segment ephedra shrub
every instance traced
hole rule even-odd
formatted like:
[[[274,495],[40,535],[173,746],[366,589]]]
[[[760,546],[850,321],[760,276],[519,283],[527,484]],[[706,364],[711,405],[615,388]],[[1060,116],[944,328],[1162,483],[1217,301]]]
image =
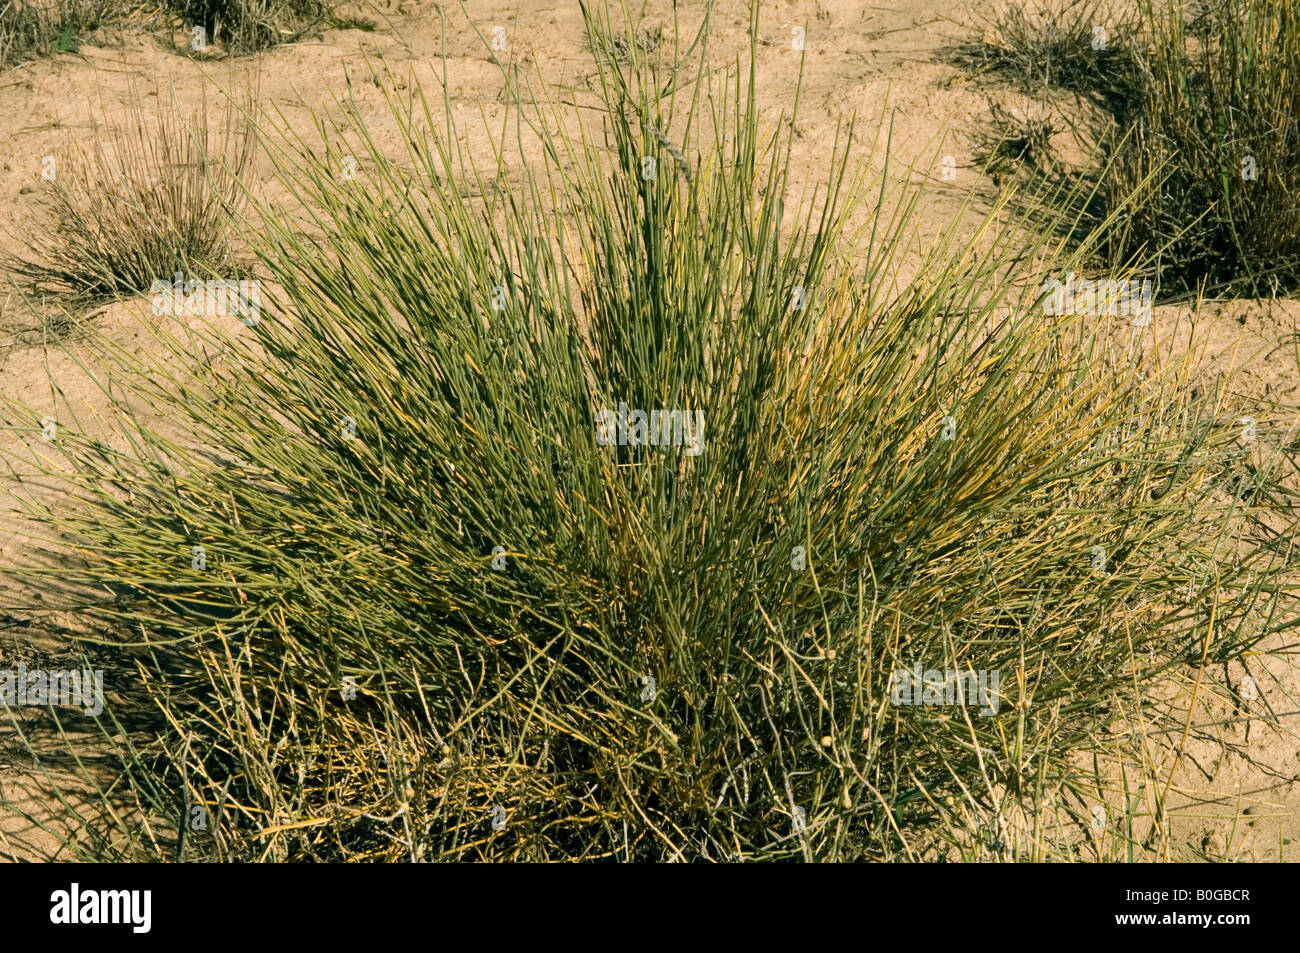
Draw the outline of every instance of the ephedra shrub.
[[[992,75],[1048,99],[1064,91],[1078,99],[1063,115],[1071,126],[1082,126],[1095,149],[1095,161],[1080,176],[1097,184],[1085,229],[1099,233],[1097,264],[1114,269],[1135,267],[1157,276],[1162,299],[1204,292],[1216,297],[1282,295],[1300,287],[1300,135],[1294,119],[1300,109],[1300,6],[1293,0],[1143,0],[1132,13],[1089,0],[1052,7],[1010,8],[995,20],[988,40],[968,41],[948,51],[948,59],[971,73]]]
[[[219,121],[212,121],[206,100],[200,108],[182,114],[174,103],[148,111],[134,104],[127,112],[125,132],[97,135],[88,147],[73,147],[44,157],[46,217],[4,258],[24,294],[82,304],[148,292],[156,280],[169,280],[178,272],[187,275],[230,272],[235,268],[229,216],[241,199],[239,180],[251,162],[253,141],[240,109],[226,106]]]
[[[1031,269],[1053,249],[990,222],[967,242],[954,225],[909,280],[897,276],[916,193],[894,191],[893,215],[848,156],[862,132],[845,128],[812,202],[794,206],[789,123],[760,138],[754,68],[706,94],[705,42],[690,85],[669,94],[669,43],[649,57],[592,13],[587,18],[605,111],[580,137],[534,95],[516,98],[524,141],[541,144],[541,162],[475,168],[449,110],[393,98],[404,151],[387,155],[360,124],[345,144],[264,131],[304,214],[260,209],[261,263],[271,293],[259,324],[164,325],[155,352],[106,348],[120,444],[64,427],[55,452],[14,407],[10,426],[31,428],[31,458],[13,465],[63,480],[72,499],[32,511],[37,528],[64,541],[67,564],[27,579],[84,593],[77,610],[138,666],[140,681],[118,689],[162,716],[102,723],[121,776],[103,795],[126,821],[72,837],[88,855],[319,859],[914,859],[966,844],[1013,805],[1078,786],[1071,758],[1134,692],[1200,649],[1210,597],[1184,591],[1216,586],[1213,658],[1230,658],[1269,630],[1257,609],[1271,562],[1244,538],[1244,504],[1215,486],[1238,432],[1202,399],[1110,352],[1077,319],[1045,316]],[[892,674],[917,668],[976,674],[985,694],[926,705]],[[171,355],[219,354],[178,377]]]
[[[1205,290],[1215,296],[1260,296],[1290,292],[1300,286],[1300,134],[1294,119],[1300,109],[1300,5],[1293,0],[1207,0],[1192,19],[1179,4],[1143,3],[1141,21],[1147,41],[1134,69],[1135,108],[1108,142],[1104,186],[1111,208],[1126,204],[1130,212],[1110,240],[1109,253],[1116,263],[1145,258],[1153,263],[1169,293]]]

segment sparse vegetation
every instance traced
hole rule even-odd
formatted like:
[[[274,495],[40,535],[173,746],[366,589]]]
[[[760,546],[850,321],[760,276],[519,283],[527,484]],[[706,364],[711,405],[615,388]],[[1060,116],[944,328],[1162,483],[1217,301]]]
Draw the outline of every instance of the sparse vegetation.
[[[100,27],[119,22],[127,16],[133,8],[119,0],[5,0],[0,8],[0,69],[7,69],[36,58],[62,52],[75,52],[79,43]]]
[[[1106,0],[1038,0],[1030,5],[1011,4],[984,26],[982,36],[945,49],[945,58],[974,75],[1009,82],[1029,95],[1041,95],[1048,91],[1065,90],[1088,99],[1119,115],[1126,113],[1133,95],[1133,44],[1135,31],[1131,15],[1120,12]]]
[[[150,29],[162,30],[168,17],[179,17],[185,32],[184,50],[203,54],[214,49],[238,55],[260,52],[281,44],[294,42],[328,28],[375,30],[376,24],[366,17],[342,12],[339,0],[170,0],[160,6],[128,0],[0,0],[0,71],[37,58],[63,52],[76,52],[80,44],[100,28],[122,26],[136,16]]]
[[[1067,90],[1100,107],[1100,122],[1086,122],[1097,148],[1095,165],[1081,174],[1097,182],[1096,200],[1086,212],[1094,230],[1107,223],[1100,264],[1111,269],[1135,268],[1158,275],[1163,296],[1259,296],[1289,292],[1300,286],[1300,139],[1294,119],[1300,109],[1300,7],[1292,0],[1205,0],[1194,5],[1144,0],[1136,14],[1108,30],[1105,49],[1093,49],[1087,40],[1092,23],[1117,23],[1101,14],[1094,0],[1074,0],[1057,13],[1046,7],[1031,16],[1012,6],[995,25],[992,41],[967,42],[949,54],[956,62],[978,73],[990,72],[1026,90]]]
[[[1051,138],[1055,131],[1050,119],[1029,117],[1007,109],[996,102],[991,102],[987,122],[972,128],[971,135],[973,145],[972,156],[976,164],[994,176],[1013,175],[1023,167],[1040,174],[1049,172],[1055,164],[1051,149]]]
[[[1198,28],[1206,35],[1199,41],[1188,32],[1186,19],[1179,10],[1144,5],[1147,45],[1136,84],[1138,108],[1131,122],[1106,142],[1104,187],[1110,207],[1126,196],[1135,196],[1128,214],[1109,240],[1110,261],[1150,260],[1167,292],[1266,296],[1300,289],[1300,89],[1300,5],[1292,0],[1211,0],[1201,11]]]
[[[293,42],[331,25],[333,12],[339,4],[333,0],[178,0],[178,10],[188,25],[202,28],[205,42],[216,44],[235,54],[259,52],[283,43]]]
[[[253,141],[235,109],[227,109],[220,128],[211,127],[207,108],[185,117],[162,106],[153,117],[135,109],[130,126],[120,135],[99,135],[89,149],[77,149],[67,156],[51,155],[46,190],[49,212],[44,226],[33,230],[22,244],[29,251],[11,256],[8,264],[25,295],[85,302],[146,293],[157,279],[170,280],[175,272],[203,276],[232,266],[228,217],[241,198],[238,180],[248,161]]]

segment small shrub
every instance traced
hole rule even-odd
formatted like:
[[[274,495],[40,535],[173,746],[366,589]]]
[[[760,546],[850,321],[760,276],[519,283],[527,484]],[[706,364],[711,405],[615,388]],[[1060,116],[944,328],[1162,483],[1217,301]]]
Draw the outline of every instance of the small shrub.
[[[1168,292],[1206,291],[1220,296],[1283,294],[1300,288],[1300,96],[1300,5],[1292,0],[1210,0],[1197,23],[1203,38],[1192,37],[1178,8],[1143,6],[1149,48],[1140,60],[1137,107],[1131,121],[1106,142],[1104,187],[1111,208],[1130,198],[1129,212],[1108,243],[1112,263],[1141,259],[1153,261]]]
[[[188,120],[162,108],[151,120],[136,109],[130,129],[119,136],[98,136],[89,149],[77,149],[68,160],[55,155],[46,189],[51,223],[27,237],[29,252],[10,258],[9,268],[35,295],[90,300],[147,293],[155,280],[232,268],[228,217],[240,200],[239,178],[250,159],[252,138],[239,125],[236,110],[228,110],[222,130],[210,129],[206,109],[197,110]]]
[[[60,52],[75,52],[77,44],[98,28],[123,20],[136,6],[119,0],[53,0],[47,3],[40,0],[8,0],[0,10],[0,69],[6,69],[36,58]]]
[[[339,5],[333,0],[180,0],[178,11],[187,24],[202,29],[203,42],[217,44],[236,54],[260,52],[280,44],[294,42],[329,25],[333,11]]]
[[[1067,90],[1104,106],[1113,112],[1124,112],[1132,93],[1132,40],[1134,31],[1130,16],[1118,14],[1106,0],[1067,0],[1062,4],[1039,2],[1028,5],[1011,4],[985,27],[986,38],[962,42],[944,51],[946,60],[978,76],[990,76],[1013,83],[1022,91],[1035,96],[1051,90]]]
[[[1051,150],[1051,138],[1055,131],[1050,119],[1030,118],[1014,113],[997,103],[990,103],[988,121],[972,130],[972,157],[977,165],[996,176],[1015,174],[1022,166],[1041,174],[1050,170],[1056,165]]]
[[[997,23],[994,42],[968,42],[950,53],[954,61],[975,72],[991,72],[1026,89],[1034,83],[1075,92],[1101,108],[1082,123],[1096,147],[1095,163],[1077,176],[1093,185],[1091,199],[1079,215],[1084,232],[1098,235],[1099,267],[1118,270],[1136,267],[1157,274],[1163,299],[1203,292],[1218,296],[1283,294],[1300,287],[1300,136],[1294,119],[1300,106],[1300,7],[1292,0],[1200,0],[1194,5],[1144,0],[1136,14],[1120,24],[1105,50],[1092,50],[1087,40],[1091,22],[1102,18],[1094,1],[1077,0],[1060,13],[1032,15],[1013,6]],[[1077,197],[1078,189],[1061,192]]]

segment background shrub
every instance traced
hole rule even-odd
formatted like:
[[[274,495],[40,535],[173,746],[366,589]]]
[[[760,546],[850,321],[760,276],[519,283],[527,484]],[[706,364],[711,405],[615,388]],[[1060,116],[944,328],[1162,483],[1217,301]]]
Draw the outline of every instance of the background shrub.
[[[89,149],[77,149],[69,156],[54,156],[53,177],[45,181],[49,213],[43,229],[31,232],[24,243],[30,252],[10,256],[8,267],[34,294],[91,300],[147,293],[155,280],[171,281],[176,271],[190,277],[233,268],[228,218],[240,199],[239,179],[251,158],[252,139],[238,109],[226,108],[220,128],[211,128],[207,105],[186,116],[162,106],[152,117],[133,109],[127,133],[96,138]]]
[[[1082,233],[1104,234],[1096,267],[1155,275],[1163,299],[1202,291],[1219,297],[1285,294],[1297,288],[1300,208],[1296,201],[1300,156],[1295,118],[1300,101],[1300,14],[1294,0],[1203,0],[1194,4],[1143,0],[1135,14],[1120,13],[1091,0],[1078,0],[1059,7],[1009,8],[986,29],[986,36],[947,50],[948,59],[975,75],[991,75],[1049,99],[1064,91],[1096,107],[1082,116],[1061,109],[1060,118],[1091,142],[1093,163],[1078,176],[1092,188],[1060,193],[1080,202]],[[976,137],[985,156],[997,132]],[[1095,27],[1104,28],[1106,40],[1099,49],[1093,42]]]
[[[0,69],[6,69],[39,57],[61,52],[75,52],[80,42],[98,28],[124,20],[137,6],[120,0],[10,0],[0,7]]]
[[[1147,49],[1137,61],[1138,105],[1129,125],[1114,138],[1106,160],[1105,190],[1111,206],[1132,195],[1132,210],[1113,237],[1109,249],[1113,262],[1139,257],[1153,262],[1168,293],[1204,288],[1218,296],[1283,294],[1300,287],[1300,128],[1300,6],[1292,0],[1210,0],[1194,22],[1201,37],[1192,36],[1181,8],[1143,4]]]
[[[323,27],[338,4],[332,0],[179,0],[178,10],[187,25],[202,28],[205,42],[218,44],[236,54],[259,52],[280,44],[295,41]]]

